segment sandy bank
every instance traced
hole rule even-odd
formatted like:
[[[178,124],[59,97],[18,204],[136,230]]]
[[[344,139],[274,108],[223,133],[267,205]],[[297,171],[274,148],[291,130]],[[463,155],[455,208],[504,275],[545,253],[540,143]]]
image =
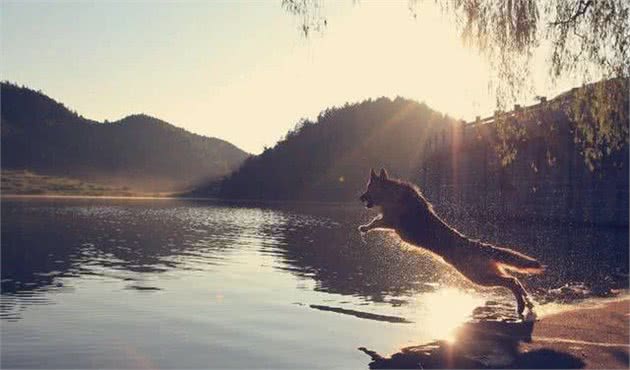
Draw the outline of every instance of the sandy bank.
[[[582,360],[585,368],[621,368],[626,369],[630,366],[629,362],[630,336],[629,324],[630,316],[630,298],[608,303],[596,307],[572,310],[546,316],[537,322],[534,328],[532,342],[523,344],[523,351],[528,352],[545,348],[568,353]]]

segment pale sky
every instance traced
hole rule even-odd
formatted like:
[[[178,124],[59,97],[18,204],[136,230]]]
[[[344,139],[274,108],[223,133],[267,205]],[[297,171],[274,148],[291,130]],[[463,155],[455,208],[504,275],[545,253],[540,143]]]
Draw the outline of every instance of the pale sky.
[[[432,108],[457,118],[472,119],[478,114],[485,115],[494,110],[494,99],[487,94],[488,72],[483,59],[473,50],[464,48],[454,28],[428,1],[418,9],[418,19],[411,18],[407,1],[327,1],[323,11],[329,22],[324,32],[305,39],[299,32],[299,20],[283,10],[279,1],[217,1],[147,2],[143,1],[17,2],[1,0],[1,79],[38,89],[89,119],[114,121],[134,113],[146,113],[198,134],[223,138],[251,153],[260,153],[264,146],[271,146],[302,118],[315,118],[322,109],[368,98],[401,96],[425,102]],[[536,93],[546,95],[550,87],[543,84]]]

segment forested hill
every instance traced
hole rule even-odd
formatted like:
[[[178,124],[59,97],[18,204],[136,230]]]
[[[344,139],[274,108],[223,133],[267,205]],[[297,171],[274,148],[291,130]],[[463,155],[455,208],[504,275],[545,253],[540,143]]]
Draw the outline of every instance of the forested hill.
[[[1,139],[2,169],[12,169],[27,170],[42,174],[68,177],[148,191],[165,191],[182,189],[223,176],[239,166],[248,154],[226,141],[194,134],[153,117],[142,114],[129,116],[118,121],[102,123],[87,119],[68,109],[62,104],[37,91],[7,83],[1,83]]]
[[[393,175],[408,178],[417,170],[425,149],[425,141],[430,135],[430,131],[455,123],[454,120],[432,110],[424,104],[401,98],[394,99],[381,98],[323,111],[315,122],[302,121],[278,143],[258,156],[248,158],[238,170],[219,183],[214,183],[194,191],[195,195],[218,195],[225,198],[291,200],[321,200],[330,201],[354,199],[365,184],[370,167],[386,167]]]

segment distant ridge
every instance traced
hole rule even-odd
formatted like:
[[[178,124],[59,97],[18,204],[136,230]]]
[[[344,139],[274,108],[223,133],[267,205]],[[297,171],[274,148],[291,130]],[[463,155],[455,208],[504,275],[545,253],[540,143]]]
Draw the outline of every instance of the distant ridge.
[[[42,174],[68,177],[117,186],[123,186],[142,191],[167,191],[187,189],[198,183],[222,177],[234,170],[247,158],[248,154],[227,141],[194,134],[156,118],[143,114],[134,114],[114,122],[99,122],[87,119],[40,92],[3,81],[0,85],[1,98],[1,159],[2,169],[27,170]]]
[[[395,176],[412,179],[423,159],[426,141],[435,131],[457,124],[456,120],[429,108],[426,104],[399,97],[395,99],[379,98],[323,111],[315,122],[302,121],[272,148],[266,149],[262,154],[248,158],[240,168],[219,182],[211,182],[191,193],[196,196],[214,196],[237,199],[331,201],[357,200],[357,191],[363,188],[370,168],[385,167]]]

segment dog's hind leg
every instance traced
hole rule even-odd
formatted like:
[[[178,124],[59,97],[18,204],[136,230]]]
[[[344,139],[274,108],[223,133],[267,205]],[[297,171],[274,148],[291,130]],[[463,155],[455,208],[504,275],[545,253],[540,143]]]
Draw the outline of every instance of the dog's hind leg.
[[[528,298],[528,294],[527,293],[519,281],[515,277],[509,276],[496,276],[491,279],[493,284],[493,285],[506,287],[511,290],[515,297],[517,302],[517,314],[522,315],[524,310],[526,306],[531,308],[531,303]]]
[[[531,310],[533,307],[533,303],[530,299],[529,294],[525,289],[521,283],[517,278],[513,278],[520,289],[521,294],[524,299],[526,307]]]
[[[497,264],[493,263],[483,266],[485,273],[480,274],[481,268],[472,259],[472,263],[467,264],[450,261],[463,275],[473,282],[482,286],[499,286],[508,288],[515,295],[517,306],[517,313],[522,316],[525,307],[532,307],[528,294],[517,278],[511,276]]]

